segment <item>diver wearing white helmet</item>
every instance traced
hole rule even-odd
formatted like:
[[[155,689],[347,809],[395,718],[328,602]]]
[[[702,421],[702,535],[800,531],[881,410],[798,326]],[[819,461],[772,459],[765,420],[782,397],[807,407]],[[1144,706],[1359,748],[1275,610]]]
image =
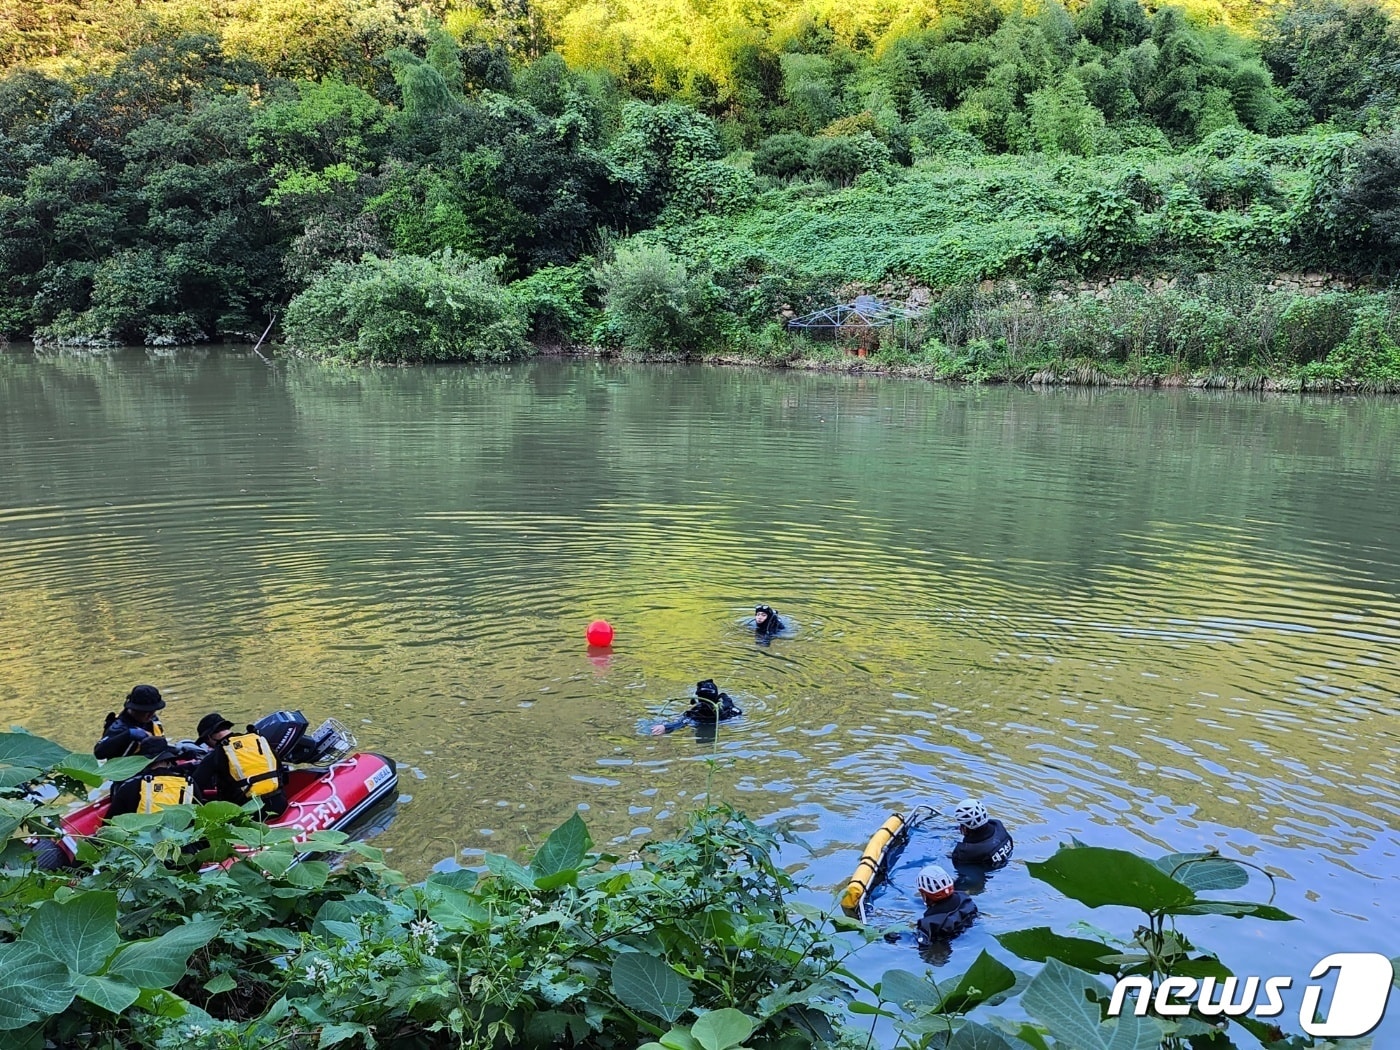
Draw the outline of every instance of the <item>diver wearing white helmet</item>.
[[[916,939],[921,948],[935,941],[952,939],[969,927],[978,914],[977,906],[968,895],[955,889],[953,879],[945,869],[937,865],[928,865],[919,873],[917,884],[919,893],[926,906],[925,914],[916,923]]]
[[[969,798],[958,804],[954,813],[963,837],[952,851],[952,863],[958,867],[1000,868],[1008,862],[1014,849],[1013,840],[1002,823],[998,820],[990,817],[986,808],[980,800]]]

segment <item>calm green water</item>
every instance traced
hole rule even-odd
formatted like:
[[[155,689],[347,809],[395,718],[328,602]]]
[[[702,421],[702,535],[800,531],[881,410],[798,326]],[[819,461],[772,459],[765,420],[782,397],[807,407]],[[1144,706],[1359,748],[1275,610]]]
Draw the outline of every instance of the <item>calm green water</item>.
[[[886,810],[980,793],[1016,833],[1018,860],[1043,858],[1071,834],[1096,844],[1187,849],[1215,846],[1279,873],[1279,903],[1306,919],[1286,926],[1221,922],[1201,935],[1237,965],[1302,974],[1327,950],[1395,950],[1400,686],[1400,405],[1388,400],[1312,400],[1143,392],[952,388],[911,382],[728,369],[547,361],[501,368],[343,371],[228,352],[41,357],[16,348],[0,354],[0,717],[84,749],[132,684],[151,680],[171,698],[166,727],[183,735],[211,708],[242,722],[278,705],[341,718],[402,765],[405,800],[378,842],[409,872],[536,840],[581,805],[598,842],[628,848],[668,829],[708,789],[759,817],[791,817],[817,852],[790,857],[825,890],[839,884]],[[1044,892],[1017,864],[982,895],[984,920],[955,950],[964,963],[999,929],[1088,917]],[[703,677],[715,677],[747,711],[710,749],[683,733],[653,740],[637,724]],[[795,622],[795,635],[760,649],[741,623],[758,600]],[[600,615],[617,626],[613,654],[589,657],[583,628]],[[917,840],[904,870],[951,844],[950,820]],[[910,962],[906,949],[880,947],[872,969]],[[898,892],[882,901],[889,916],[913,908]],[[1129,915],[1093,917],[1128,933]]]

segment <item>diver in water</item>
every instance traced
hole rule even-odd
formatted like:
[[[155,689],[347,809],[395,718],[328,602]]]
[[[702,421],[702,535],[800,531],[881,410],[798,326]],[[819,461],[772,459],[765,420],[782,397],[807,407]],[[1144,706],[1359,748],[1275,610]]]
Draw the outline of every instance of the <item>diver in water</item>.
[[[929,865],[920,872],[917,882],[918,891],[926,907],[925,913],[916,923],[916,940],[921,950],[939,942],[953,939],[970,926],[978,914],[977,906],[967,894],[955,889],[952,877],[940,865]]]
[[[785,626],[774,609],[770,606],[763,604],[755,605],[753,620],[756,639],[767,639],[773,637],[783,630]]]
[[[743,711],[735,705],[732,698],[726,693],[721,692],[713,680],[707,679],[697,683],[694,700],[690,708],[672,721],[657,724],[650,729],[651,735],[662,735],[687,726],[692,726],[698,729],[708,728],[712,730],[717,723],[741,715]]]
[[[142,684],[134,687],[127,696],[121,713],[108,713],[104,722],[103,734],[93,749],[94,757],[105,759],[141,754],[150,756],[166,749],[167,744],[157,712],[165,708],[166,704],[158,689],[152,685]]]
[[[962,841],[955,846],[950,857],[955,867],[995,869],[1003,867],[1011,858],[1014,847],[1013,840],[1002,823],[991,817],[981,800],[969,798],[959,803],[954,814],[962,834]]]

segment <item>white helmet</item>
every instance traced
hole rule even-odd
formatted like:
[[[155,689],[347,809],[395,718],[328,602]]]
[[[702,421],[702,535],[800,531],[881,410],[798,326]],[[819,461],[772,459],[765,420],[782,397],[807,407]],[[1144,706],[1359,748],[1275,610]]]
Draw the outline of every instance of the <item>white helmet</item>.
[[[986,824],[990,819],[987,809],[979,799],[968,798],[959,803],[953,815],[960,826],[970,829],[977,829]]]
[[[937,899],[943,897],[954,888],[953,880],[947,871],[939,865],[930,865],[923,868],[917,879],[917,887],[920,893],[930,898]]]

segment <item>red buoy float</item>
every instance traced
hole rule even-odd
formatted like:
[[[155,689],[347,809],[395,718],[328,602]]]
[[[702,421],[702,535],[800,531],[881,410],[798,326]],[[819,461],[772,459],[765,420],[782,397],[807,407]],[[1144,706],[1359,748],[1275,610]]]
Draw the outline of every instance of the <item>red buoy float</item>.
[[[606,647],[611,645],[614,637],[614,630],[611,624],[605,620],[595,620],[588,625],[586,636],[589,646]]]

